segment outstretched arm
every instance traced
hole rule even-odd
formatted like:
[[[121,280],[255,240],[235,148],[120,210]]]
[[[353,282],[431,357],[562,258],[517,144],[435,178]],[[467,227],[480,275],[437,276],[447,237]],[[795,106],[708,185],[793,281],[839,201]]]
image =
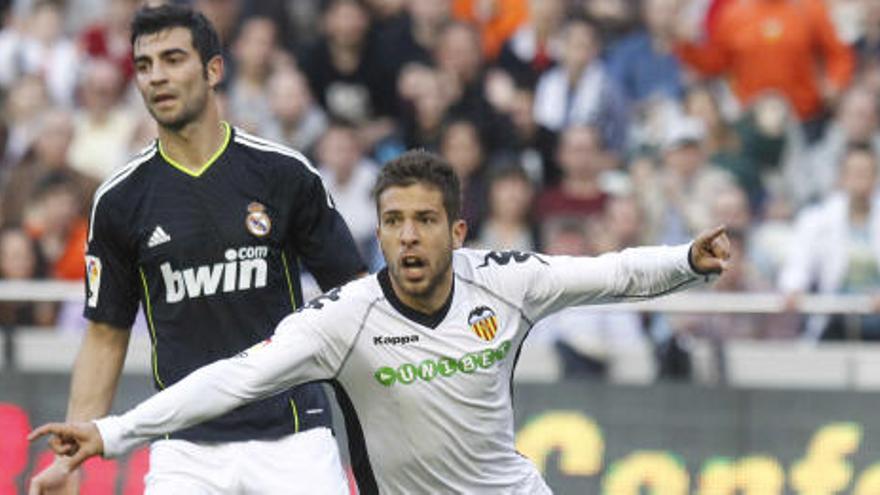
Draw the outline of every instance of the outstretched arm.
[[[711,276],[721,273],[727,266],[730,248],[724,227],[718,227],[700,234],[691,244],[671,247],[657,246],[632,248],[595,257],[566,257],[562,256],[544,257],[542,262],[531,262],[532,273],[527,289],[526,301],[530,313],[538,318],[568,306],[617,302],[630,302],[659,296],[703,284],[710,280]]]
[[[332,374],[331,367],[324,355],[327,339],[306,320],[300,312],[283,320],[272,338],[243,352],[238,356],[216,362],[195,371],[184,379],[150,398],[122,416],[111,416],[89,423],[48,424],[36,430],[29,436],[31,440],[47,434],[56,435],[51,445],[57,454],[71,457],[69,465],[72,470],[89,457],[100,454],[106,457],[115,457],[154,437],[182,429],[221,415],[241,405],[304,382],[329,378]]]

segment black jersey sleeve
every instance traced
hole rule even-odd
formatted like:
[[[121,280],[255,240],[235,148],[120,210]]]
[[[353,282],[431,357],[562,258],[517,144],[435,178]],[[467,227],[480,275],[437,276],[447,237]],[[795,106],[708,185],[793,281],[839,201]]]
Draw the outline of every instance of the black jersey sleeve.
[[[344,220],[332,204],[332,200],[327,192],[319,175],[308,172],[301,179],[299,199],[300,203],[296,213],[291,218],[290,239],[308,270],[314,276],[321,288],[325,291],[349,281],[359,274],[366,272],[366,266],[361,257],[351,234]]]
[[[139,277],[136,265],[136,252],[124,241],[125,237],[119,226],[114,222],[113,213],[114,209],[108,198],[96,195],[90,220],[86,257],[86,300],[84,316],[92,321],[105,323],[122,328],[130,328],[135,318],[139,301]]]

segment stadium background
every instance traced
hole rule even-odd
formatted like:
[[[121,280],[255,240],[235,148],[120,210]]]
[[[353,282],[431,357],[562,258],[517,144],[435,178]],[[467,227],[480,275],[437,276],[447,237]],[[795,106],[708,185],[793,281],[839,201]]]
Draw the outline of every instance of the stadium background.
[[[372,238],[375,219],[368,189],[381,163],[412,146],[443,153],[463,180],[470,246],[584,255],[641,244],[684,242],[702,228],[725,222],[737,247],[735,268],[711,290],[642,306],[570,310],[535,328],[519,367],[515,402],[520,450],[537,461],[558,493],[665,494],[880,493],[877,400],[880,327],[874,316],[880,279],[875,174],[839,179],[847,148],[880,146],[880,1],[868,0],[192,0],[216,23],[223,40],[228,76],[222,88],[224,117],[237,126],[302,150],[316,163],[373,271],[382,263]],[[134,88],[126,28],[137,0],[0,0],[0,357],[0,494],[22,493],[27,479],[45,459],[44,445],[27,446],[20,435],[32,425],[64,416],[70,365],[82,330],[82,250],[88,202],[95,187],[156,134]],[[115,462],[96,462],[89,468],[84,493],[140,493],[143,453]],[[116,411],[149,394],[147,334],[138,322]],[[863,208],[811,228],[839,197]],[[844,269],[829,281],[823,268],[832,261]]]

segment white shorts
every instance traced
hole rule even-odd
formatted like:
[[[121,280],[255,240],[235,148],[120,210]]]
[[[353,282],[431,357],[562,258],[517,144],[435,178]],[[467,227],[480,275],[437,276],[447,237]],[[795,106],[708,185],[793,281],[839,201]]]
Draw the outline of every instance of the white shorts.
[[[258,440],[205,444],[173,439],[155,441],[151,446],[149,471],[145,478],[145,495],[181,495],[249,494],[270,495],[314,494],[349,495],[348,483],[340,460],[338,448],[330,429],[321,427],[273,440]]]

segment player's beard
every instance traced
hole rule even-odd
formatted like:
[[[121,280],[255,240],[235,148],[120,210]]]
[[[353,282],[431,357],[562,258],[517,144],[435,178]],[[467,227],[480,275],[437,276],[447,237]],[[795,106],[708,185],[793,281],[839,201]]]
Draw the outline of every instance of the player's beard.
[[[406,293],[406,295],[414,299],[425,300],[430,299],[439,288],[451,269],[452,261],[452,248],[450,244],[450,249],[446,251],[445,256],[438,260],[437,269],[429,278],[427,284],[421,287],[413,287],[406,282],[401,272],[401,268],[399,264],[394,264],[394,266],[389,268],[390,275],[395,281],[398,288]]]
[[[160,126],[172,131],[178,132],[194,121],[203,113],[208,103],[208,90],[199,91],[193,98],[186,100],[180,111],[175,115],[168,118],[164,118],[155,111],[153,107],[148,105],[149,112]]]

